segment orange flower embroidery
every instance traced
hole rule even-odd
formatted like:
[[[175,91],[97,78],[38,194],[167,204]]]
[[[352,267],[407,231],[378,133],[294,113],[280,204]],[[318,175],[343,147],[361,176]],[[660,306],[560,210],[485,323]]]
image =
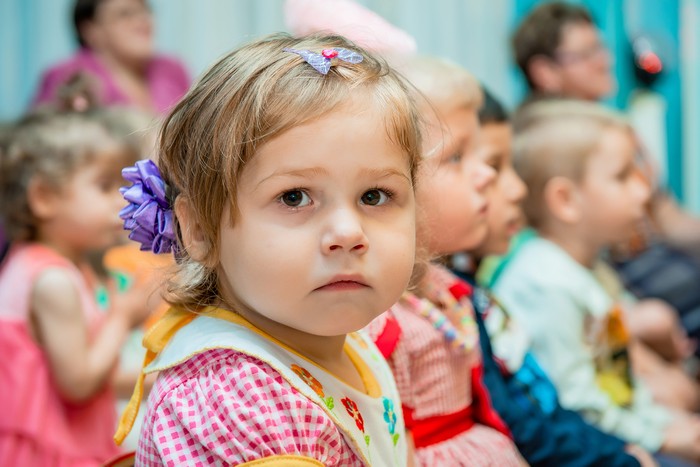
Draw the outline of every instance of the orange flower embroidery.
[[[326,397],[325,396],[321,383],[315,378],[305,369],[295,364],[291,364],[291,369],[317,394],[322,398]]]

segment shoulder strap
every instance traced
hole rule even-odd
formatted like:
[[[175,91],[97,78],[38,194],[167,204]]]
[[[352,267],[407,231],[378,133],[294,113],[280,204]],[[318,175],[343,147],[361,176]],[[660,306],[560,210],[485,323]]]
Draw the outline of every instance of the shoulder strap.
[[[380,351],[383,357],[387,360],[392,355],[397,346],[401,336],[401,329],[399,324],[395,317],[391,312],[387,312],[387,317],[384,328],[375,340],[375,344]]]

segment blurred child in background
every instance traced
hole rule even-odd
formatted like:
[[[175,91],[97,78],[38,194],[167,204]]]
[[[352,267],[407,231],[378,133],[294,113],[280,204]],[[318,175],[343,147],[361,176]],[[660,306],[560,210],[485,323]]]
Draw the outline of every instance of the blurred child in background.
[[[561,408],[555,388],[530,352],[530,340],[526,331],[488,290],[476,285],[475,274],[486,255],[503,255],[507,251],[512,238],[525,223],[521,203],[528,191],[511,164],[512,129],[507,112],[490,93],[484,90],[485,100],[479,114],[481,129],[480,154],[497,173],[494,189],[489,192],[488,234],[479,246],[466,254],[452,255],[451,260],[453,270],[473,287],[471,296],[475,307],[484,365],[484,380],[495,408],[511,430],[515,443],[526,460],[533,466],[620,466],[655,465],[649,454],[638,446],[628,445],[620,439],[602,432],[584,421],[579,413]]]
[[[392,368],[400,393],[407,429],[415,448],[414,462],[419,466],[456,465],[480,466],[493,465],[505,466],[525,464],[511,438],[510,432],[493,408],[482,380],[483,369],[478,344],[478,332],[471,304],[459,284],[464,283],[437,262],[439,257],[476,247],[486,236],[487,193],[493,182],[496,172],[478,157],[475,151],[478,134],[477,114],[482,98],[478,83],[465,69],[439,59],[415,58],[408,62],[403,70],[413,85],[427,97],[423,102],[423,115],[427,126],[424,158],[421,162],[417,184],[418,217],[418,245],[428,257],[437,261],[428,265],[414,291],[405,293],[402,300],[370,325],[369,331]]]
[[[150,285],[138,282],[126,293],[114,294],[108,313],[100,313],[89,280],[93,272],[88,263],[89,253],[115,245],[123,235],[118,213],[123,204],[117,188],[122,184],[120,168],[139,157],[133,148],[111,135],[103,120],[95,114],[58,113],[46,111],[18,123],[0,158],[0,191],[2,216],[11,246],[0,271],[0,346],[3,354],[13,357],[2,359],[0,375],[1,400],[3,415],[0,419],[0,464],[30,466],[59,465],[97,465],[118,451],[110,437],[116,422],[114,393],[111,384],[120,349],[130,330],[141,323],[149,313],[145,304],[152,291]]]
[[[651,393],[639,379],[630,359],[631,338],[625,323],[626,318],[620,298],[611,296],[595,273],[603,250],[625,236],[642,214],[649,191],[635,171],[635,145],[629,126],[618,116],[590,103],[563,101],[532,104],[516,121],[515,166],[529,189],[523,206],[529,223],[539,234],[520,245],[499,276],[494,289],[496,295],[532,338],[532,351],[557,388],[563,406],[578,411],[599,428],[654,453],[660,452],[677,456],[696,462],[700,459],[700,419],[683,412],[675,413],[653,401]]]

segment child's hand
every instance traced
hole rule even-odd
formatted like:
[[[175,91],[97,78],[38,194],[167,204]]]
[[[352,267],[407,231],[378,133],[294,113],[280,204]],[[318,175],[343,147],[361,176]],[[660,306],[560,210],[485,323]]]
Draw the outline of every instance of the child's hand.
[[[109,287],[109,294],[111,302],[110,313],[117,315],[124,319],[130,329],[142,324],[149,316],[160,298],[158,291],[160,286],[155,278],[144,274],[140,276],[137,276],[127,290],[119,292],[112,283]]]
[[[700,462],[700,419],[694,417],[689,417],[677,418],[670,424],[666,430],[664,443],[661,448],[662,452],[678,456],[696,462]]]
[[[656,462],[651,454],[640,446],[636,445],[628,445],[624,448],[626,452],[637,459],[642,467],[658,467],[658,463]]]

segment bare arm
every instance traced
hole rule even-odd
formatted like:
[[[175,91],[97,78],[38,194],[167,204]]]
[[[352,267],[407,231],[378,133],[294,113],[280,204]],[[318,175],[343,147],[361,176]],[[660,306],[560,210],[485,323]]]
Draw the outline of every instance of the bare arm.
[[[110,311],[95,338],[90,340],[88,336],[88,325],[85,320],[79,294],[72,278],[63,269],[53,268],[45,271],[38,277],[32,289],[31,304],[33,318],[39,341],[46,353],[52,374],[59,390],[64,398],[73,402],[82,402],[93,396],[105,385],[117,361],[120,350],[136,316],[135,307],[131,304]]]

